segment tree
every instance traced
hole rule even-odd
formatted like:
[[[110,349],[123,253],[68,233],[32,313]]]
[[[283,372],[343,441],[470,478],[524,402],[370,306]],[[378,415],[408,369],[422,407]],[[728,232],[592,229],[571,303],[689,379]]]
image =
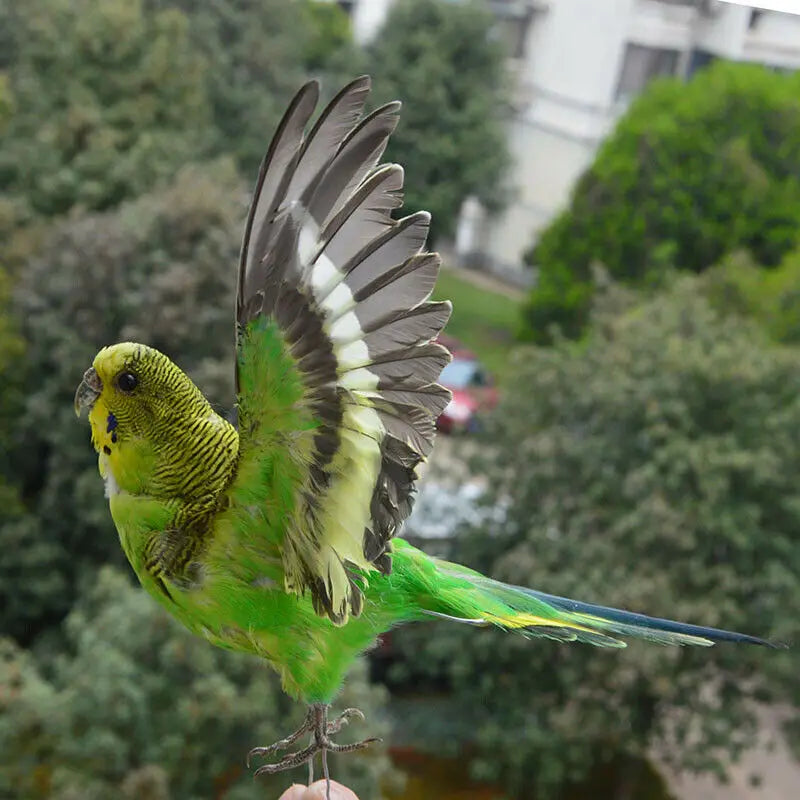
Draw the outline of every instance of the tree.
[[[387,158],[402,164],[406,171],[406,208],[428,210],[432,213],[434,234],[447,234],[453,230],[461,203],[466,195],[476,195],[489,209],[497,209],[502,201],[502,179],[508,160],[503,121],[504,107],[505,62],[503,46],[491,34],[492,16],[477,2],[450,3],[445,0],[397,0],[368,54],[368,70],[375,78],[375,99],[383,102],[400,98],[404,104],[402,120],[387,149]]]
[[[797,603],[800,592],[800,487],[796,479],[800,468],[800,353],[770,344],[755,323],[715,313],[703,296],[696,278],[684,278],[669,290],[634,306],[612,294],[616,313],[598,313],[586,343],[579,346],[560,340],[554,347],[522,349],[516,361],[517,374],[490,429],[482,465],[492,486],[490,497],[506,508],[506,522],[477,531],[460,544],[454,556],[501,580],[558,594],[708,625],[748,631],[783,641],[798,640]],[[656,748],[683,769],[722,772],[728,760],[753,742],[752,702],[770,697],[800,705],[800,686],[791,656],[757,648],[720,645],[712,649],[664,648],[633,642],[623,652],[559,644],[446,626],[435,636],[400,630],[392,641],[406,653],[406,678],[447,680],[454,691],[461,738],[478,748],[472,771],[505,783],[518,796],[553,797],[603,763],[623,764],[611,797],[640,797],[633,767]]]
[[[12,424],[16,415],[19,411],[21,401],[20,392],[21,381],[20,366],[23,362],[25,350],[23,341],[18,328],[17,322],[12,312],[12,287],[10,277],[4,269],[0,266],[0,375],[2,379],[0,386],[0,432],[7,431]],[[10,477],[12,470],[8,460],[6,447],[1,447],[0,452],[0,475]]]
[[[713,305],[724,313],[733,313],[754,318],[775,341],[796,344],[800,344],[800,316],[797,311],[800,306],[800,247],[786,256],[777,268],[766,270],[753,262],[752,257],[745,253],[734,253],[718,266],[708,271],[703,282],[708,296]]]
[[[6,635],[24,637],[29,625],[37,619],[42,607],[57,602],[65,588],[58,558],[63,554],[59,547],[42,535],[36,516],[27,509],[21,497],[17,462],[14,457],[19,419],[24,408],[23,393],[26,366],[25,347],[18,330],[12,309],[10,280],[5,271],[0,268],[0,532],[0,627]]]
[[[49,216],[60,214],[77,205],[93,210],[108,208],[171,177],[179,166],[203,153],[208,144],[209,106],[206,89],[206,66],[190,42],[187,17],[175,9],[147,13],[141,0],[33,0],[16,5],[10,19],[16,59],[8,67],[15,107],[0,146],[0,180],[19,201],[22,221],[30,214]]]
[[[0,795],[36,800],[104,800],[113,796],[138,800],[205,800],[210,797],[240,800],[258,795],[276,797],[293,777],[284,775],[264,781],[257,790],[243,759],[250,746],[277,740],[303,712],[282,693],[277,678],[257,659],[223,651],[194,636],[168,617],[145,593],[132,586],[127,577],[106,567],[95,574],[91,584],[65,622],[67,650],[54,654],[40,647],[40,661],[7,640],[0,640]],[[335,776],[368,797],[377,797],[379,782],[392,776],[388,758],[380,747],[359,758],[334,760]],[[386,727],[380,713],[386,692],[366,685],[363,664],[354,673],[341,696],[344,703],[360,706],[369,716],[371,729],[384,734]]]
[[[567,336],[579,336],[587,321],[593,292],[592,263],[599,262],[615,279],[635,285],[658,277],[666,267],[700,272],[715,264],[725,253],[747,248],[759,265],[775,266],[800,240],[800,100],[800,73],[782,75],[761,66],[721,62],[700,72],[686,84],[675,78],[654,82],[631,106],[574,189],[569,207],[542,233],[528,260],[538,268],[538,280],[526,308],[527,337],[543,343],[550,339],[549,326],[556,323]]]
[[[21,205],[17,213],[23,223],[30,214],[51,216],[63,213],[76,204],[91,210],[104,210],[170,179],[181,165],[202,157],[231,153],[245,173],[254,175],[269,138],[291,96],[311,72],[324,76],[329,67],[340,73],[344,54],[352,56],[353,48],[346,16],[336,5],[309,1],[286,3],[281,0],[229,0],[198,5],[184,0],[78,0],[34,0],[7,8],[2,40],[7,44],[0,61],[8,69],[9,87],[0,79],[0,176]],[[3,123],[11,103],[13,112],[7,124]]]
[[[340,5],[322,0],[302,0],[299,4],[303,15],[302,24],[308,36],[304,53],[304,61],[307,68],[312,71],[327,71],[333,62],[339,59],[340,54],[345,53],[349,56],[353,55],[353,42],[351,25],[347,15]],[[351,80],[356,75],[351,64],[350,73]]]
[[[347,47],[349,41],[334,24],[338,17],[327,14],[316,14],[311,1],[286,3],[282,0],[215,0],[209,3],[198,4],[192,0],[150,0],[156,7],[184,13],[188,19],[190,37],[195,50],[207,65],[205,84],[210,103],[214,130],[208,133],[213,140],[211,153],[233,155],[248,181],[253,181],[270,136],[280,119],[290,98],[308,77],[308,72],[324,72],[326,64],[336,50]],[[323,29],[337,32],[334,41],[320,41]],[[344,17],[342,10],[335,6],[334,12]]]

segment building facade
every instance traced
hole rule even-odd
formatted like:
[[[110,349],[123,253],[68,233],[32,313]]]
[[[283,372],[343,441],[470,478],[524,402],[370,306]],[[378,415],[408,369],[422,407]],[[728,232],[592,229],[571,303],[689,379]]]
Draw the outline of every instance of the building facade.
[[[574,182],[590,164],[598,146],[629,103],[655,76],[670,75],[686,78],[715,58],[761,63],[775,69],[800,70],[800,16],[738,5],[720,0],[488,0],[508,41],[513,85],[513,108],[508,124],[509,147],[514,161],[512,195],[506,211],[495,219],[484,219],[470,201],[455,244],[461,257],[490,252],[495,266],[505,271],[521,269],[524,252],[534,243],[537,233],[567,204]],[[339,3],[350,13],[356,38],[364,43],[376,36],[393,0],[353,0]],[[465,252],[459,243],[466,243],[472,252]]]

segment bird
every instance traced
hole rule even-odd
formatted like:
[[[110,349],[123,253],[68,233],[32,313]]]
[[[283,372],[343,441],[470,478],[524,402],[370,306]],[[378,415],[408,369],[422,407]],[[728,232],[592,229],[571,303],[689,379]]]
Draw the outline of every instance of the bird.
[[[431,216],[423,211],[396,218],[403,201],[404,168],[380,160],[399,119],[400,102],[391,102],[365,114],[371,79],[363,75],[346,85],[314,119],[321,89],[315,80],[303,85],[288,106],[263,159],[244,227],[235,303],[235,421],[218,413],[184,372],[168,356],[145,344],[126,341],[101,348],[84,374],[73,399],[77,415],[86,411],[110,510],[124,552],[145,591],[191,631],[220,647],[260,656],[279,674],[284,692],[309,708],[300,728],[272,745],[253,748],[247,756],[272,759],[255,770],[256,776],[312,764],[318,753],[330,788],[327,754],[362,750],[376,739],[338,745],[334,738],[347,721],[363,716],[358,709],[329,712],[351,664],[388,630],[401,624],[441,619],[565,642],[578,641],[602,647],[625,647],[624,636],[662,644],[708,646],[717,641],[772,645],[754,636],[668,620],[574,600],[496,581],[464,566],[429,556],[398,535],[412,508],[418,479],[433,447],[437,419],[452,397],[436,380],[451,356],[438,339],[452,311],[449,301],[431,301],[441,258],[425,249]],[[309,745],[292,748],[307,734]]]

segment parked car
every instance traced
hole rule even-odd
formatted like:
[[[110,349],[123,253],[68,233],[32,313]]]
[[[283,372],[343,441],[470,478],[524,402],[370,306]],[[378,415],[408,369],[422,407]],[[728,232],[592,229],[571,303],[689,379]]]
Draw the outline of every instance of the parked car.
[[[442,336],[438,340],[451,351],[453,357],[451,362],[444,368],[438,382],[449,389],[454,396],[437,421],[438,428],[443,432],[450,433],[471,432],[480,429],[481,416],[490,411],[496,406],[499,398],[498,391],[490,375],[472,352],[450,337]]]

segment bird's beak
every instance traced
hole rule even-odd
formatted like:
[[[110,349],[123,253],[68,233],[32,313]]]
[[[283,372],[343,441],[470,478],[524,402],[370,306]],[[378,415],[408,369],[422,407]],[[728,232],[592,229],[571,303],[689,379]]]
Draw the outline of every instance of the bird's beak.
[[[74,408],[76,414],[79,418],[84,410],[90,411],[103,389],[102,382],[94,368],[90,367],[84,374],[83,378],[76,391],[74,401]]]

